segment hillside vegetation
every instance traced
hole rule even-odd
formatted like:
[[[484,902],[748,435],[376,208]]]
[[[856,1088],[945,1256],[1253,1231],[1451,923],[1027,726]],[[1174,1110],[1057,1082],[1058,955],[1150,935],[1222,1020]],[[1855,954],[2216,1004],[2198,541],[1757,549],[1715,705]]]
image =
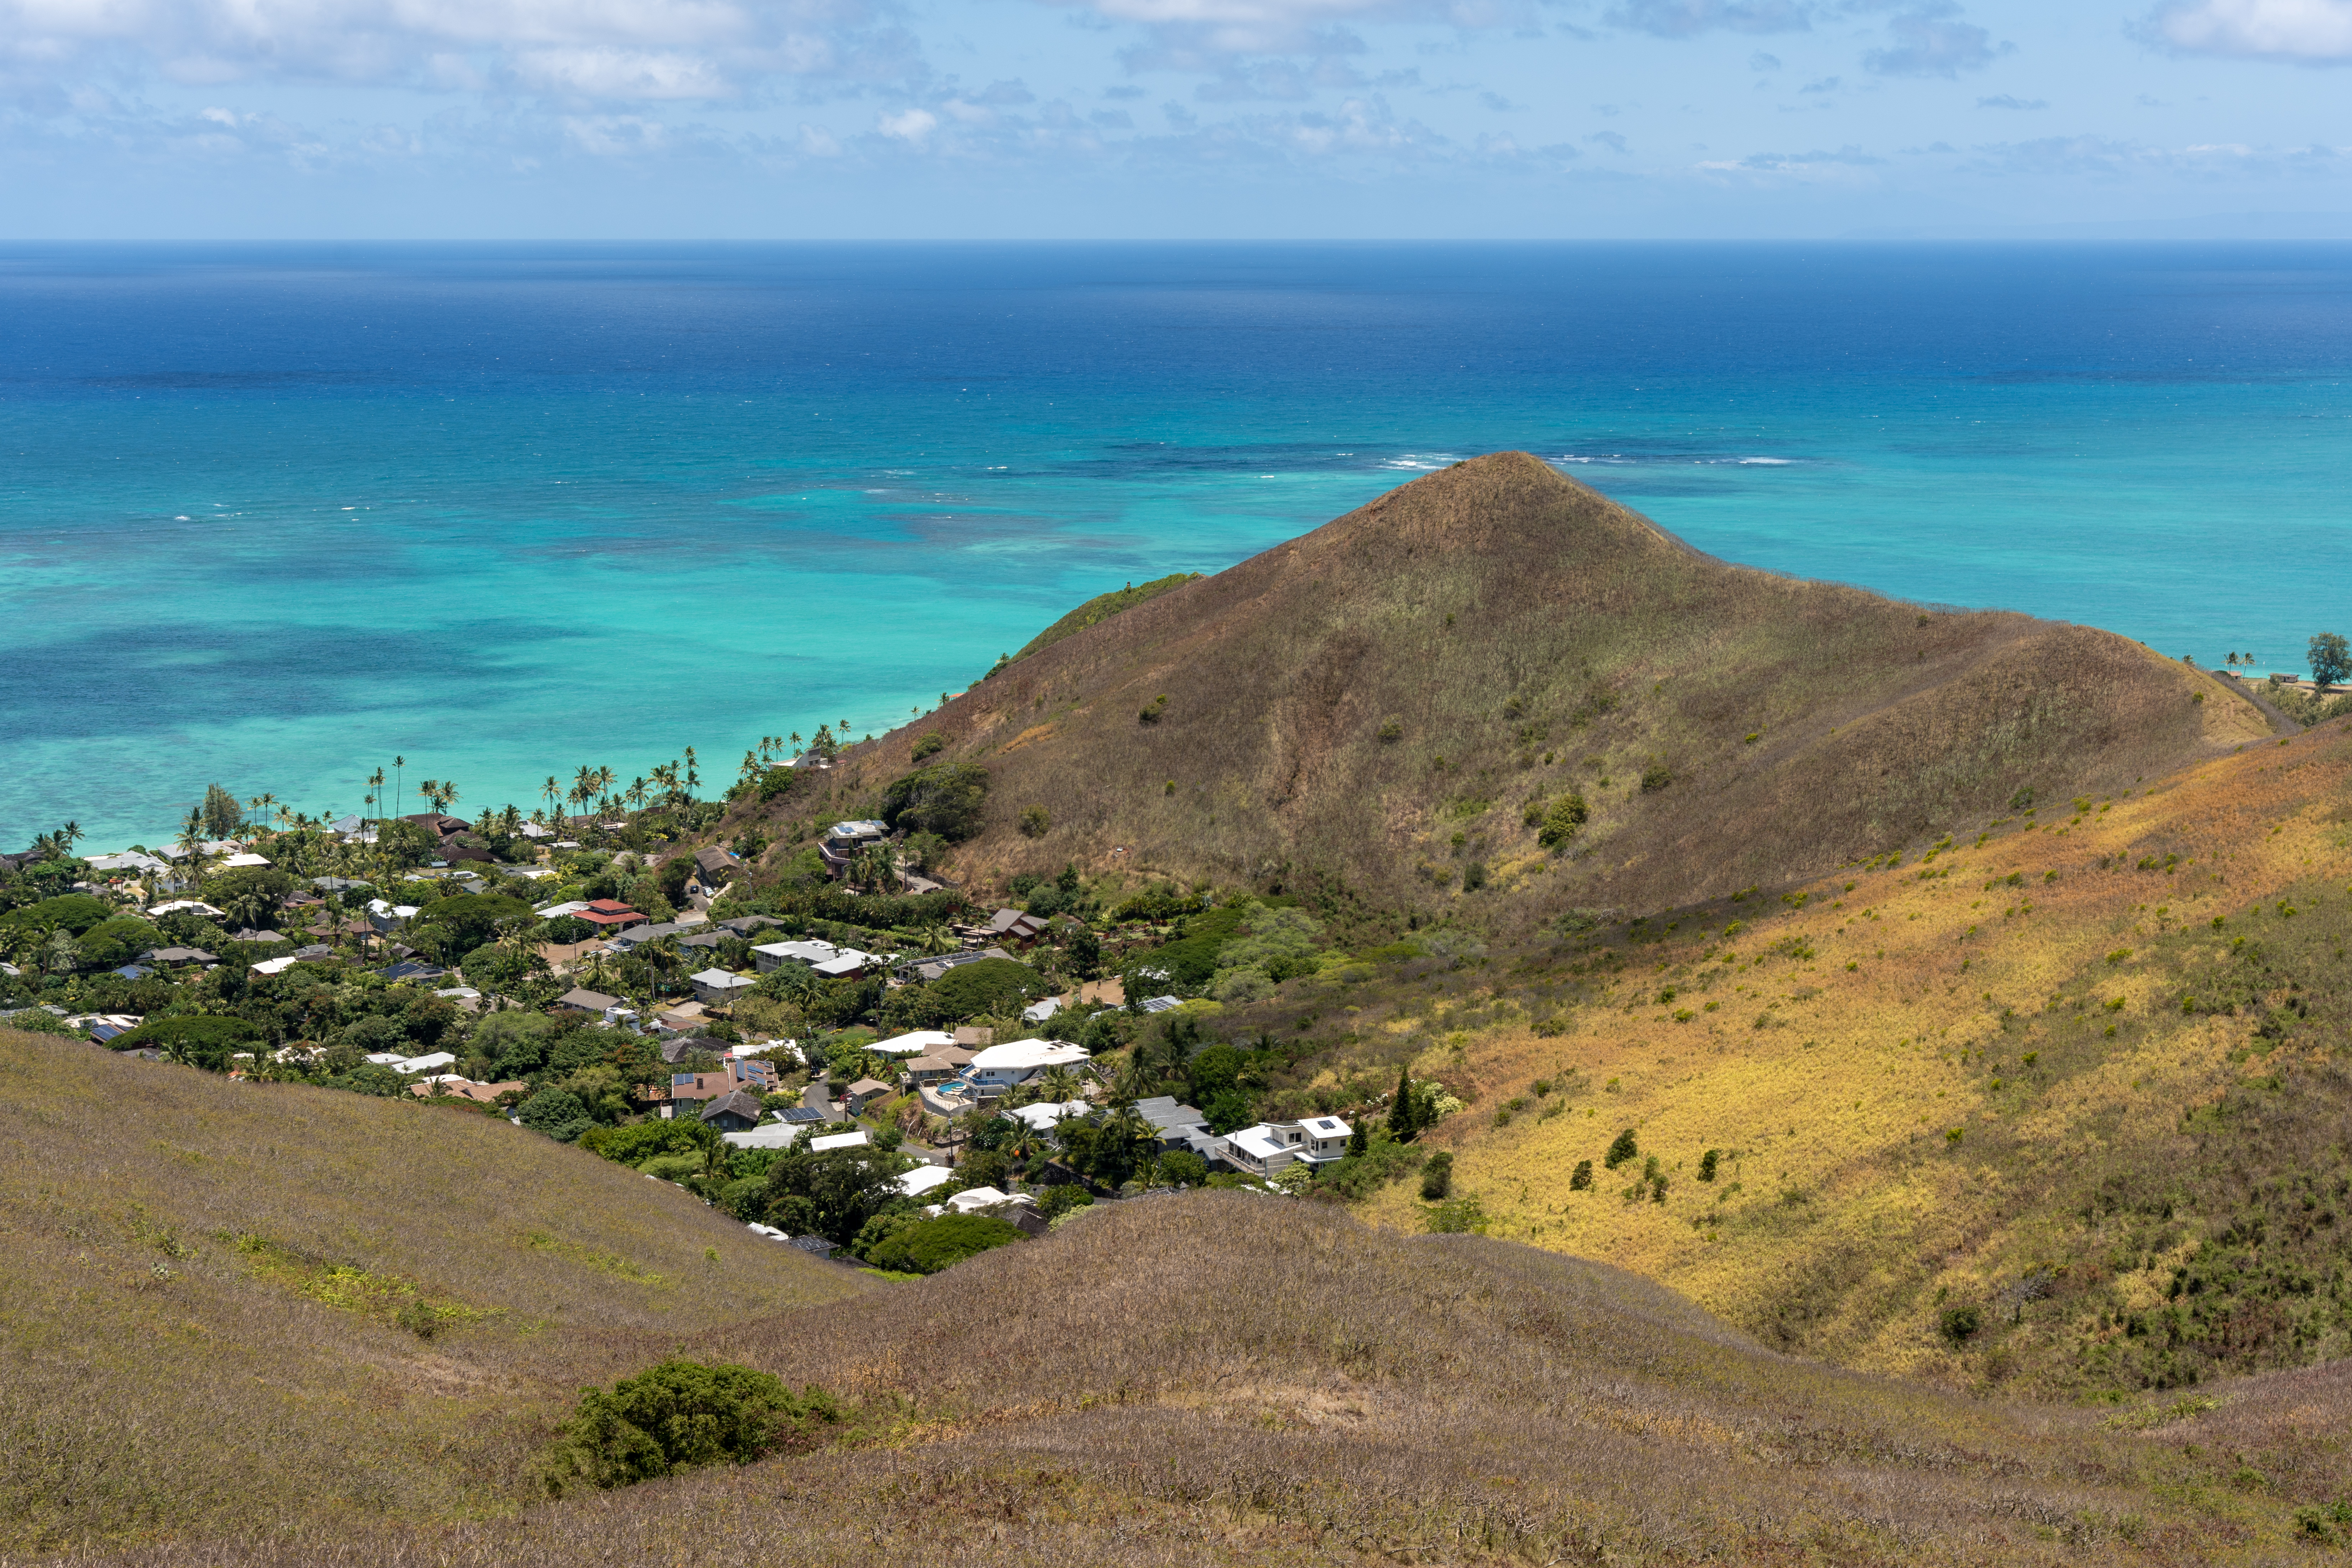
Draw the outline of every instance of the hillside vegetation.
[[[856,1313],[803,1312],[710,1344],[795,1384],[815,1380],[899,1419],[881,1440],[656,1482],[495,1521],[429,1531],[319,1530],[131,1553],[132,1563],[1055,1563],[1899,1562],[2030,1564],[2295,1560],[2299,1509],[2336,1479],[2299,1458],[2346,1437],[2343,1378],[2252,1384],[2229,1411],[2120,1431],[2090,1413],[2012,1409],[1796,1361],[1763,1350],[1661,1289],[1612,1269],[1475,1237],[1399,1238],[1313,1206],[1213,1193],[1126,1204],[862,1302]]]
[[[308,1520],[335,1530],[356,1519],[448,1518],[513,1507],[530,1495],[528,1463],[577,1385],[653,1362],[674,1339],[799,1304],[841,1300],[868,1282],[746,1232],[678,1189],[471,1110],[280,1085],[248,1085],[186,1067],[113,1056],[86,1041],[0,1032],[0,1551]]]
[[[2105,632],[2000,612],[1933,612],[1837,584],[1799,581],[1710,559],[1528,455],[1503,452],[1418,479],[1345,517],[1215,575],[1181,584],[1035,650],[908,728],[847,753],[856,767],[887,771],[920,731],[991,773],[990,819],[959,860],[966,875],[1119,864],[1250,886],[1339,884],[1377,905],[1523,925],[1579,907],[1642,911],[1808,876],[2008,809],[2011,801],[2120,790],[2268,731],[2267,721],[2225,684]],[[1556,859],[1538,846],[1566,828],[1573,840]]]
[[[1139,584],[1133,584],[1090,598],[1045,629],[1010,658],[1016,661],[1171,590],[1198,579],[1201,574],[1179,573]]]
[[[2199,1385],[2219,1377],[2352,1355],[2352,928],[2351,737],[2336,724],[2203,764],[2147,790],[2065,803],[1894,863],[1882,859],[1786,894],[1682,910],[1592,942],[1562,942],[1394,1000],[1359,1048],[1389,1061],[1402,1050],[1477,1101],[1431,1136],[1492,1232],[1612,1262],[1675,1286],[1776,1346],[1939,1382],[2084,1399]],[[1401,1184],[1372,1200],[1376,1215],[1418,1230],[1426,1209]],[[1610,1143],[1630,1127],[1640,1154],[1611,1170]]]

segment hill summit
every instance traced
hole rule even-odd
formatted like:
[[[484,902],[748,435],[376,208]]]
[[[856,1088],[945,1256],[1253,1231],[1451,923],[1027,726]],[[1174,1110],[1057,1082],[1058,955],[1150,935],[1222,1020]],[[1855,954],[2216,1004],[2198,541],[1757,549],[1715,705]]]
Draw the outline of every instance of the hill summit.
[[[1505,451],[1422,477],[1313,531],[1211,576],[1173,585],[1030,652],[933,714],[860,751],[887,771],[929,734],[992,773],[991,826],[966,852],[982,872],[1120,863],[1255,885],[1327,878],[1391,908],[1485,897],[1530,918],[1581,907],[1659,909],[1809,875],[2032,802],[2129,784],[2267,731],[2261,717],[2216,681],[2110,633],[2008,613],[1946,611],[1720,562],[1526,453]]]

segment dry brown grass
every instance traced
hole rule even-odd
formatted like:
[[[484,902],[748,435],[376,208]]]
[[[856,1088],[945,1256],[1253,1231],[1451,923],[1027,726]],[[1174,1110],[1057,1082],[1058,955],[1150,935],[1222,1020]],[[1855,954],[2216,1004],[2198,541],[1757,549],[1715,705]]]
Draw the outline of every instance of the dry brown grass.
[[[83,1042],[0,1033],[0,1547],[247,1527],[269,1520],[457,1516],[510,1509],[527,1495],[524,1467],[577,1384],[637,1369],[674,1340],[723,1323],[856,1294],[865,1280],[753,1237],[684,1193],[487,1116],[290,1086],[246,1085],[188,1068],[117,1057]]]
[[[474,1524],[420,1530],[317,1530],[130,1552],[135,1564],[1064,1563],[1469,1562],[2084,1563],[2294,1561],[2292,1507],[2325,1489],[2273,1464],[2270,1446],[2343,1435],[2331,1394],[2308,1378],[2242,1386],[2222,1454],[2210,1415],[2137,1435],[2108,1430],[2093,1415],[1990,1405],[1769,1353],[1664,1290],[1610,1268],[1479,1237],[1410,1238],[1383,1234],[1328,1210],[1230,1193],[1118,1205],[1055,1234],[838,1310],[803,1311],[709,1345],[796,1380],[817,1379],[905,1414],[882,1442],[662,1483]],[[2232,1476],[2265,1462],[2274,1472],[2258,1488]]]
[[[2268,729],[2225,685],[2109,634],[2001,613],[1930,614],[1857,590],[1730,566],[1690,551],[1651,523],[1524,454],[1502,453],[1420,479],[1329,525],[1045,647],[903,731],[851,753],[884,773],[921,731],[992,770],[994,826],[964,854],[965,873],[1143,866],[1260,886],[1279,876],[1334,875],[1372,900],[1522,925],[1572,905],[1655,909],[1809,875],[2000,808],[2021,785],[2047,799],[2127,786]],[[1575,789],[1591,802],[1593,818],[1565,861],[1539,858],[1519,809],[1528,796]],[[1497,873],[1487,893],[1440,892],[1475,858]],[[1013,831],[1014,816],[1033,804],[1049,810],[1054,829],[1033,842]],[[1638,780],[1654,760],[1675,782],[1645,794]],[[1163,693],[1169,700],[1157,723],[1138,719]]]

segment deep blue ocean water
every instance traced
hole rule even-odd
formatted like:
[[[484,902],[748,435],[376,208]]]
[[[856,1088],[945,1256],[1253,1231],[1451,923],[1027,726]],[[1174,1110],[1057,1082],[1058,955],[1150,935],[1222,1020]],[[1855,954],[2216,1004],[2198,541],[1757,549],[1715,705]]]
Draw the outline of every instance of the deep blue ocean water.
[[[2352,526],[2352,248],[2344,246],[1938,247],[1368,246],[0,248],[0,839],[8,847],[71,816],[96,849],[163,839],[209,780],[313,810],[356,810],[367,772],[404,754],[403,779],[454,778],[467,815],[595,763],[630,778],[693,744],[719,785],[755,740],[836,721],[876,732],[963,686],[1080,597],[1177,570],[1214,571],[1458,456],[1527,447],[1724,558],[1939,603],[2006,606],[2107,627],[2209,663],[2241,650],[2293,668],[2311,632],[2352,627],[2344,559]]]

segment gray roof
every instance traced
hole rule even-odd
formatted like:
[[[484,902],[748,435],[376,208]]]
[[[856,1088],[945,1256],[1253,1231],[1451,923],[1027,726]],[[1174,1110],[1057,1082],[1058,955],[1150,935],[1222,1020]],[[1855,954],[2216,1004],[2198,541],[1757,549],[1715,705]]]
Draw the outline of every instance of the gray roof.
[[[753,931],[766,927],[784,928],[786,922],[772,916],[754,914],[730,918],[716,924],[747,937]]]
[[[731,1112],[755,1123],[761,1120],[763,1114],[760,1096],[740,1088],[711,1100],[701,1110],[700,1116],[703,1121],[709,1121],[723,1113]]]
[[[1155,1014],[1166,1012],[1182,1005],[1182,999],[1172,995],[1162,995],[1144,1000],[1139,1005],[1145,1014]]]
[[[622,1005],[619,998],[576,987],[560,999],[562,1005],[601,1013]]]
[[[1165,1131],[1171,1129],[1205,1126],[1208,1119],[1202,1111],[1176,1100],[1174,1097],[1163,1095],[1136,1100],[1136,1111],[1156,1128]]]

